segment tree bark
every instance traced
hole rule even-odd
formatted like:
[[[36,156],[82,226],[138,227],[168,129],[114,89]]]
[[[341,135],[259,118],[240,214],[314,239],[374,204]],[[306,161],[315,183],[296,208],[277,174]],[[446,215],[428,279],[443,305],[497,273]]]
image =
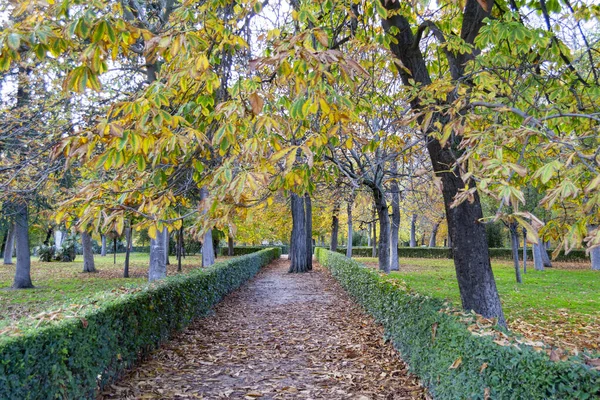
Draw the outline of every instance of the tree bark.
[[[410,237],[410,241],[409,246],[412,247],[416,247],[417,243],[416,238],[416,226],[417,214],[413,214],[411,220]]]
[[[43,243],[45,246],[49,246],[50,240],[53,234],[53,228],[51,227],[49,227],[47,231],[46,237]]]
[[[460,170],[454,166],[457,155],[461,153],[459,146],[460,136],[456,135],[452,140],[443,147],[439,141],[425,132],[428,153],[436,176],[441,179],[446,216],[450,237],[452,241],[453,255],[463,308],[469,310],[473,310],[487,318],[497,318],[501,327],[506,325],[491,266],[485,228],[479,221],[483,216],[479,195],[475,191],[472,201],[467,201],[455,207],[451,207],[455,197],[466,185],[461,176]],[[402,61],[403,68],[397,68],[404,85],[411,85],[415,82],[425,86],[432,83],[424,57],[407,18],[397,11],[401,8],[401,2],[389,2],[381,0],[382,6],[391,11],[390,16],[381,22],[385,31],[393,36],[395,41],[390,44],[390,51]],[[490,11],[485,11],[476,0],[467,0],[462,18],[461,38],[470,44],[474,43],[484,19],[490,15]],[[449,50],[446,54],[452,79],[457,81],[463,77],[465,63],[474,57],[474,53],[453,53]],[[448,123],[448,117],[439,113],[432,116],[431,130],[437,123],[444,125]],[[411,107],[417,111],[424,109],[418,97],[411,100]],[[451,94],[448,99],[450,103],[454,99]],[[475,186],[474,182],[468,182],[470,187]],[[389,32],[393,26],[397,31]]]
[[[533,253],[534,269],[540,271],[544,271],[544,265],[542,255],[541,244],[539,243],[535,243],[532,245]]]
[[[129,278],[129,274],[130,254],[132,242],[132,228],[128,226],[125,230],[126,238],[126,250],[125,254],[124,271],[124,275],[123,273],[124,278]]]
[[[371,188],[373,194],[374,202],[379,222],[380,229],[378,251],[378,256],[379,270],[389,274],[390,270],[390,220],[387,203],[385,197],[385,193],[374,185]],[[373,242],[376,242],[375,237]]]
[[[234,255],[234,240],[230,235],[228,238],[228,256],[230,256],[230,257]]]
[[[5,265],[9,265],[13,264],[12,260],[13,256],[13,251],[15,244],[15,240],[16,230],[15,223],[12,223],[9,227],[6,238],[6,242],[4,248],[4,257],[3,257]]]
[[[164,245],[165,242],[164,237],[167,231],[166,226],[164,229],[156,232],[156,238],[151,238],[150,245],[150,256],[149,277],[149,281],[153,281],[163,279],[166,275],[167,271],[166,266],[165,250]]]
[[[212,235],[212,229],[208,229],[203,238],[202,249],[202,267],[209,267],[215,263],[215,259],[213,242]],[[203,187],[200,191],[200,197],[201,201],[208,199],[208,190]]]
[[[4,255],[4,249],[7,239],[7,238],[10,233],[10,225],[6,230],[1,243],[0,246],[0,256],[3,257]]]
[[[518,283],[522,283],[522,280],[520,270],[519,253],[518,255],[519,245],[519,240],[517,230],[518,228],[517,223],[513,222],[509,225],[510,234],[511,238],[511,244],[513,260],[515,272],[516,282]]]
[[[291,261],[289,271],[291,273],[295,273],[308,272],[308,260],[307,262],[308,254],[306,235],[306,217],[304,207],[304,202],[303,198],[292,192],[291,197],[292,229],[291,244],[292,249],[291,254]]]
[[[16,289],[33,288],[30,273],[31,262],[30,260],[29,237],[28,212],[28,208],[27,204],[19,204],[15,206],[15,221],[14,225],[15,233],[17,259],[15,275],[12,287]]]
[[[367,226],[367,247],[371,247],[371,223],[368,223]]]
[[[165,236],[165,263],[166,265],[170,265],[169,255],[170,249],[170,234],[167,229],[167,233]]]
[[[552,268],[552,264],[549,255],[548,256],[547,245],[541,241],[540,248],[542,259],[543,266],[548,268]]]
[[[523,273],[526,274],[527,270],[527,238],[526,240],[527,231],[524,227],[523,229]]]
[[[392,209],[391,222],[390,245],[391,254],[390,255],[390,271],[399,271],[398,243],[399,239],[400,215],[400,199],[399,186],[397,180],[393,180],[391,186],[391,203]],[[393,168],[394,168],[393,172],[397,173],[397,166],[394,161]]]
[[[352,210],[353,204],[350,200],[347,205],[348,232],[347,244],[346,253],[346,257],[351,258],[352,258],[353,242],[353,233]]]
[[[81,232],[81,237],[83,257],[83,272],[87,273],[90,272],[96,272],[92,243],[92,239],[89,233],[85,232]]]
[[[590,250],[591,268],[592,270],[596,271],[600,271],[600,247],[597,247]]]
[[[429,248],[437,246],[436,245],[437,237],[437,233],[439,229],[441,222],[438,222],[434,224],[429,241]]]
[[[103,257],[107,255],[107,244],[106,237],[107,236],[103,235],[101,237],[101,254],[99,254]]]
[[[117,238],[116,235],[113,239],[113,264],[116,265],[116,261],[117,245]]]
[[[183,246],[183,224],[178,231],[177,240],[177,258],[178,264],[177,271],[180,272],[182,271],[182,266]]]
[[[306,239],[307,255],[306,266],[307,270],[312,270],[313,241],[312,234],[312,204],[311,199],[308,193],[305,193],[304,199],[305,205],[305,211],[306,233]]]
[[[332,219],[332,229],[330,247],[330,251],[336,252],[338,247],[339,224],[339,210],[340,206],[337,200],[334,205]]]

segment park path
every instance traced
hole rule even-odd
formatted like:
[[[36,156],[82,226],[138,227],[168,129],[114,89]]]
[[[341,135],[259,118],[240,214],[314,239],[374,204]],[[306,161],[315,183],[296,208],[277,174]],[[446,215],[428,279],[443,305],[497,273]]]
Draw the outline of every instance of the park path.
[[[99,399],[257,399],[422,399],[426,396],[415,377],[407,372],[407,368],[391,345],[383,342],[383,330],[352,301],[328,272],[318,265],[308,274],[287,274],[289,261],[280,258],[267,266],[250,282],[224,299],[210,316],[199,319],[151,355],[147,360],[101,394]]]

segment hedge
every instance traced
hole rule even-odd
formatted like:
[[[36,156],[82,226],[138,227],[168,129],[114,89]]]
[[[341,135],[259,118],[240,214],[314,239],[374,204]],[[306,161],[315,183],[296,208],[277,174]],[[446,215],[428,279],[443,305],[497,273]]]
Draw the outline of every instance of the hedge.
[[[79,317],[65,320],[42,328],[27,330],[23,336],[0,337],[0,399],[94,399],[97,392],[114,380],[146,354],[168,338],[175,331],[183,329],[196,317],[204,315],[226,295],[254,276],[261,267],[280,256],[280,248],[271,248],[249,255],[219,263],[209,268],[194,270],[188,274],[169,277],[108,301],[98,303],[96,309],[91,309]]]
[[[386,279],[377,272],[341,255],[319,248],[317,252],[317,258],[355,299],[359,303],[384,326],[387,338],[391,340],[411,369],[429,389],[436,399],[590,399],[600,397],[600,371],[591,369],[580,358],[572,357],[567,361],[552,362],[544,351],[539,352],[524,344],[499,345],[493,341],[495,337],[484,335],[480,336],[470,332],[465,319],[476,322],[476,315],[459,312],[457,316],[447,311],[448,305],[442,301],[407,291],[397,280]]]
[[[234,246],[234,256],[249,254],[260,251],[266,248],[265,246]],[[283,245],[277,246],[267,246],[270,247],[278,247],[282,254],[287,254],[289,250],[289,246]],[[228,256],[228,247],[220,247],[221,254],[220,252],[221,256]]]
[[[440,259],[445,258],[452,259],[452,250],[448,248],[434,247],[436,248],[422,247],[399,247],[398,250],[399,257],[410,258],[435,258]],[[589,256],[586,255],[585,250],[573,250],[568,254],[560,253],[555,261],[589,261]],[[512,249],[508,248],[490,248],[489,250],[491,259],[512,260]],[[372,257],[372,247],[362,247],[353,247],[352,255],[359,257]],[[532,250],[528,247],[527,254],[528,260],[533,260]],[[338,247],[337,252],[346,255],[346,247]],[[522,247],[519,251],[519,256],[522,257]]]

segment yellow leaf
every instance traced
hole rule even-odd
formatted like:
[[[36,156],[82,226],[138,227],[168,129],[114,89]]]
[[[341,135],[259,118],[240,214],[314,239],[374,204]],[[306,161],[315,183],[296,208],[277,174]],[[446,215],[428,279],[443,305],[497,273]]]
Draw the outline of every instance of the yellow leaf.
[[[264,102],[264,101],[261,96],[260,96],[256,93],[252,93],[249,97],[249,98],[253,113],[256,115],[260,114],[263,108]]]
[[[450,369],[457,369],[462,363],[462,357],[460,357],[456,359],[449,368]]]
[[[151,225],[148,229],[148,236],[153,239],[156,239],[157,231],[157,229],[155,225]]]

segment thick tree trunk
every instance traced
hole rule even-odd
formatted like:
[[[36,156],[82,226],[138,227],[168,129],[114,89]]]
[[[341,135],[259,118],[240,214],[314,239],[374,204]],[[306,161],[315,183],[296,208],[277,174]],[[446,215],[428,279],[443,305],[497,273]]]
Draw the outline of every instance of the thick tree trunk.
[[[306,232],[306,217],[304,207],[304,202],[303,198],[292,192],[291,197],[292,227],[291,246],[293,249],[291,256],[291,260],[289,272],[295,273],[308,272],[308,260],[309,256],[307,247]]]
[[[107,236],[103,235],[101,237],[101,254],[99,254],[103,257],[107,255],[107,242],[106,237]]]
[[[523,230],[523,273],[526,274],[527,270],[527,237],[526,239],[527,233],[527,231],[524,227]]]
[[[116,261],[117,245],[117,239],[115,236],[113,239],[113,264],[116,265]]]
[[[368,223],[367,226],[367,247],[371,247],[371,223]]]
[[[17,259],[15,275],[12,287],[16,289],[33,288],[30,273],[31,262],[30,260],[29,237],[28,212],[27,204],[19,204],[14,207],[15,213],[15,225],[14,223]]]
[[[164,237],[168,231],[166,227],[164,229],[156,232],[156,238],[151,238],[150,245],[150,254],[149,277],[149,281],[153,281],[163,279],[166,275],[167,271],[166,266],[165,250],[164,245],[165,242]]]
[[[544,265],[542,255],[541,243],[534,243],[532,246],[533,251],[533,255],[534,269],[540,271],[544,271]]]
[[[7,265],[13,264],[12,260],[13,256],[13,251],[15,244],[15,238],[16,232],[15,223],[12,223],[9,227],[6,238],[6,242],[4,248],[4,264]]]
[[[483,216],[480,199],[476,191],[471,201],[466,201],[455,207],[451,207],[456,195],[466,187],[458,168],[453,168],[457,155],[461,153],[457,136],[443,147],[440,141],[430,136],[425,131],[428,151],[435,174],[441,179],[447,223],[452,244],[453,255],[463,308],[473,310],[485,317],[498,319],[499,325],[506,325],[491,266],[485,228],[479,221]],[[409,20],[401,13],[395,12],[401,8],[401,2],[389,2],[381,0],[381,4],[393,13],[381,22],[385,31],[393,36],[395,41],[389,45],[391,52],[401,60],[403,67],[398,70],[404,85],[414,85],[413,81],[425,86],[432,83],[424,57],[413,33]],[[469,43],[473,43],[483,23],[483,19],[489,16],[491,12],[483,10],[478,0],[466,0],[460,36]],[[462,79],[465,63],[474,57],[474,53],[455,53],[448,57],[450,74],[453,80]],[[431,120],[443,125],[449,122],[446,116],[436,113]],[[418,97],[411,100],[411,107],[417,111],[424,109]],[[468,187],[475,186],[472,181]],[[450,95],[449,102],[454,99]],[[394,26],[395,31],[389,31]]]
[[[347,242],[346,257],[350,258],[352,257],[353,243],[353,232],[352,211],[353,204],[350,200],[347,205],[347,209],[348,229],[348,235]]]
[[[170,265],[169,255],[170,249],[170,234],[167,229],[167,233],[165,236],[165,261],[166,265]]]
[[[131,227],[127,227],[126,229],[125,227],[126,241],[126,249],[124,267],[124,275],[123,273],[124,278],[129,278],[130,253],[132,245],[132,229]]]
[[[59,229],[58,229],[54,231],[55,241],[55,246],[57,251],[61,249],[62,249],[62,244],[64,240],[65,234]]]
[[[307,256],[306,266],[307,270],[312,270],[313,241],[312,234],[312,204],[311,199],[308,193],[305,193],[304,199],[305,205],[305,211],[306,233],[306,243],[308,255]]]
[[[540,248],[542,259],[543,266],[548,268],[552,268],[552,264],[549,255],[548,256],[547,244],[542,242],[540,246]]]
[[[522,280],[520,270],[520,264],[518,251],[519,249],[519,240],[517,231],[518,227],[516,223],[512,222],[509,227],[511,239],[511,244],[513,260],[515,271],[516,283],[522,283]]]
[[[338,246],[339,224],[339,213],[340,205],[336,202],[334,205],[332,219],[332,229],[330,245],[330,250],[336,253]]]
[[[228,256],[230,256],[230,257],[234,255],[234,240],[230,235],[228,238]]]
[[[215,259],[213,242],[212,233],[212,228],[207,230],[203,237],[202,250],[202,267],[209,267],[215,263]],[[200,191],[200,197],[201,201],[202,201],[208,198],[208,190],[203,187]]]
[[[83,257],[83,272],[96,272],[94,260],[94,257],[92,243],[92,239],[90,234],[86,232],[82,232],[81,237]]]
[[[429,241],[429,248],[437,246],[436,245],[437,237],[437,233],[439,229],[441,222],[438,222],[434,224]]]
[[[391,186],[392,211],[391,220],[390,243],[390,248],[391,252],[390,257],[390,271],[399,271],[398,243],[399,239],[400,215],[400,199],[399,186],[396,180],[393,180]],[[394,172],[396,172],[397,166],[394,162]]]
[[[416,238],[416,228],[417,214],[413,214],[411,219],[410,238],[410,244],[409,242],[410,247],[416,247],[417,243]]]

